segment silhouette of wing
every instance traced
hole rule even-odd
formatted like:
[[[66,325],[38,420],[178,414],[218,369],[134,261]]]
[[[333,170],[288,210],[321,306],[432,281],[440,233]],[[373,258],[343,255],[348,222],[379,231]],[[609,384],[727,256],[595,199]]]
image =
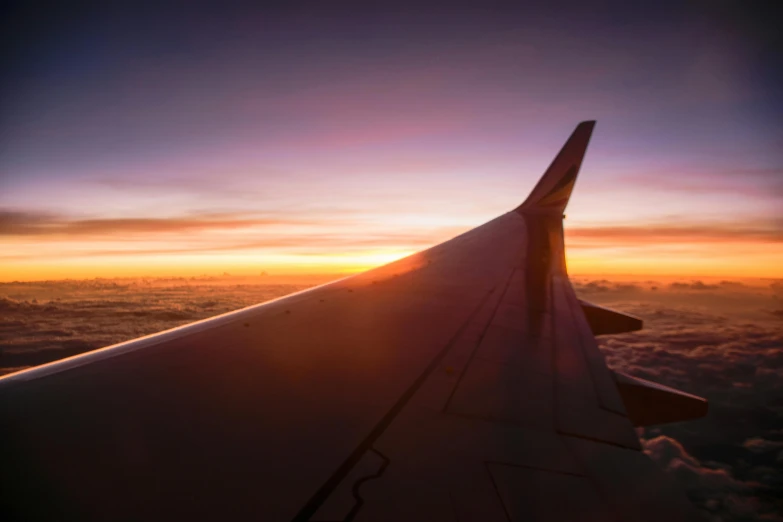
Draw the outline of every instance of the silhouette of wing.
[[[703,415],[706,405],[702,399],[609,371],[593,335],[638,329],[640,320],[578,301],[566,275],[562,218],[595,122],[580,123],[524,204],[518,208],[440,245],[371,271],[259,305],[0,378],[0,507],[4,520],[425,520],[468,521],[545,520],[686,520],[695,515],[687,499],[642,452],[633,425]]]

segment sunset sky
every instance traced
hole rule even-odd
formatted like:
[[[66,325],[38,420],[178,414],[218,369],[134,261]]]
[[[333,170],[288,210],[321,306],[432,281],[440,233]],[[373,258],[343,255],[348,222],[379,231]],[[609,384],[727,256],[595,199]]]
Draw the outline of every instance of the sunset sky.
[[[573,274],[630,274],[745,277],[783,277],[783,141],[779,37],[776,19],[737,3],[709,1],[640,8],[605,3],[602,8],[459,8],[351,7],[325,2],[275,9],[81,7],[46,11],[32,7],[9,8],[1,19],[3,80],[0,84],[0,281],[153,275],[345,273],[377,265],[447,239],[515,207],[523,200],[578,121],[596,118],[598,122],[566,216],[568,267]]]

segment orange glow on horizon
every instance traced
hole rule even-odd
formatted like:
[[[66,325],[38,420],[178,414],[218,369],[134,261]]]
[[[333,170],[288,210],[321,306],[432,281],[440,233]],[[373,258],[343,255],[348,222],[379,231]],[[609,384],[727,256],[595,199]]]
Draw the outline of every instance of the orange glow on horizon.
[[[140,256],[122,255],[93,257],[69,256],[58,258],[21,259],[3,262],[0,266],[0,282],[19,281],[131,277],[185,277],[233,275],[254,277],[264,275],[297,279],[313,279],[320,281],[360,272],[406,257],[419,249],[390,248],[362,251],[337,252],[328,254],[298,254],[231,252],[215,254],[159,255]],[[699,244],[684,248],[666,250],[661,246],[651,245],[641,248],[626,248],[619,241],[616,247],[591,248],[584,245],[567,247],[568,270],[571,275],[600,274],[699,277],[754,277],[777,278],[782,276],[783,244],[769,243]]]
[[[236,276],[270,276],[276,278],[318,280],[334,279],[380,266],[410,255],[414,251],[371,251],[359,253],[303,256],[254,256],[242,255],[161,257],[142,261],[131,257],[118,257],[110,259],[88,260],[78,258],[30,262],[4,263],[0,272],[0,282],[73,279],[139,277],[188,277],[229,275]]]

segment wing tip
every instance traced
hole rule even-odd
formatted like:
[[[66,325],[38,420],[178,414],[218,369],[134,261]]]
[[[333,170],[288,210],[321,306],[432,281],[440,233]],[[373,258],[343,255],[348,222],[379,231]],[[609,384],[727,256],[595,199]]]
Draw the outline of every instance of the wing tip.
[[[584,120],[577,124],[574,130],[526,200],[515,210],[519,213],[529,213],[527,212],[554,214],[562,214],[567,205],[595,125],[597,120]]]

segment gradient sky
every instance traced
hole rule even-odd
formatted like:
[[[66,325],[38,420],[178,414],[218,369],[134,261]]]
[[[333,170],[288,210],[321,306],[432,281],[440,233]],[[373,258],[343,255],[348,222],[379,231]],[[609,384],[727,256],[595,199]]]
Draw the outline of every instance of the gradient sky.
[[[599,120],[566,219],[568,262],[572,273],[658,274],[783,277],[783,146],[779,18],[772,8],[746,8],[740,3],[705,1],[631,8],[624,3],[602,3],[600,7],[460,7],[350,6],[333,2],[289,3],[286,8],[118,6],[7,7],[1,19],[3,80],[0,84],[0,280],[110,276],[343,272],[368,267],[437,243],[513,208],[522,201],[579,120]]]

